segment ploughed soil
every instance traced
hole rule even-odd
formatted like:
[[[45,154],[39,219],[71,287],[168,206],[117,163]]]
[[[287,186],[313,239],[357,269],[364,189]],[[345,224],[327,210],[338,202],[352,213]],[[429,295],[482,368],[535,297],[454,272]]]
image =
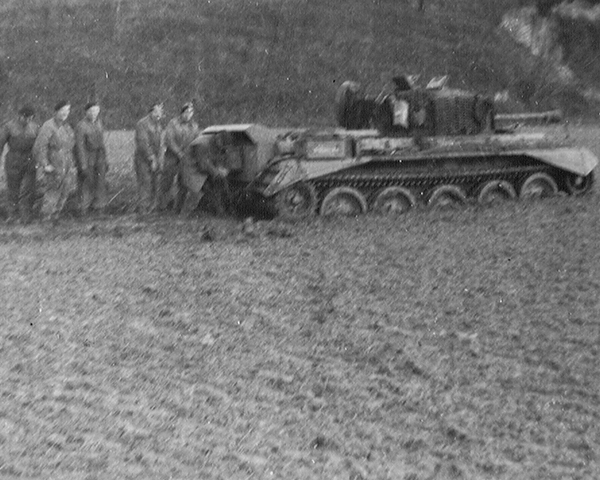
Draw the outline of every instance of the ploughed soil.
[[[203,215],[187,221],[167,216],[140,221],[127,208],[133,191],[129,153],[114,149],[110,174],[114,216],[66,220],[54,227],[39,224],[0,227],[0,479],[132,479],[587,479],[600,478],[600,250],[600,198],[596,189],[584,198],[558,197],[536,202],[510,202],[489,208],[470,206],[457,211],[416,210],[396,219],[373,216],[313,220],[289,225],[274,220],[249,223]],[[574,129],[571,133],[600,156],[596,126]]]

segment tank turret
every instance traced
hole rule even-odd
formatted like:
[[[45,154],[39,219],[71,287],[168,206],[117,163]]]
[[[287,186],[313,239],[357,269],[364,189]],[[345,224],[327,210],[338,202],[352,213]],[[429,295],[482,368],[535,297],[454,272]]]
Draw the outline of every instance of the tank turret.
[[[456,89],[446,88],[448,76],[434,78],[424,87],[417,86],[414,76],[401,75],[393,78],[390,86],[386,85],[378,96],[368,96],[359,83],[351,81],[343,82],[336,95],[336,115],[339,125],[347,129],[377,128],[382,135],[399,136],[474,135],[494,130],[494,103],[491,97]]]

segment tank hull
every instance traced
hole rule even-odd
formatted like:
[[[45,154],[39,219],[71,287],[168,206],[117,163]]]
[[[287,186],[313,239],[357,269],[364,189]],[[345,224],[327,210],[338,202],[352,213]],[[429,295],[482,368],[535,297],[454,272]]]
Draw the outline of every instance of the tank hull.
[[[395,187],[412,206],[432,204],[430,199],[439,197],[440,190],[452,191],[460,201],[486,201],[487,195],[481,197],[483,188],[490,189],[494,183],[501,185],[506,197],[527,196],[531,193],[528,179],[535,178],[543,187],[539,197],[561,191],[568,194],[581,194],[589,191],[593,182],[593,171],[599,161],[588,149],[554,144],[543,135],[488,135],[473,137],[390,138],[362,135],[355,139],[350,132],[351,147],[344,149],[352,155],[341,155],[337,158],[282,157],[272,162],[253,186],[266,198],[274,198],[300,183],[309,186],[315,193],[314,212],[321,212],[323,203],[333,189],[345,188],[345,195],[353,194],[357,204],[366,202],[366,209],[362,206],[357,213],[367,210],[376,210],[380,193]],[[348,142],[348,138],[338,134],[340,143]],[[579,182],[581,188],[573,188]]]
[[[509,133],[456,136],[387,137],[374,130],[347,130],[341,129],[319,130],[302,129],[294,130],[254,128],[242,124],[240,131],[262,133],[253,150],[248,150],[252,137],[247,135],[239,162],[240,170],[232,174],[231,179],[244,202],[258,199],[272,211],[284,217],[301,218],[317,213],[337,213],[352,214],[385,208],[396,211],[420,205],[456,205],[470,200],[489,203],[498,199],[520,197],[541,197],[560,192],[577,195],[585,193],[591,189],[598,160],[590,151],[540,133],[515,134]],[[223,127],[230,132],[237,132],[235,125]]]

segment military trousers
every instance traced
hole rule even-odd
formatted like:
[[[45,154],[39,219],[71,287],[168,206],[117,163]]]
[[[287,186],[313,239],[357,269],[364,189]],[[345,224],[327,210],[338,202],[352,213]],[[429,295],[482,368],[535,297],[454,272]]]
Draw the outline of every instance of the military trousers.
[[[138,201],[137,209],[138,213],[145,214],[151,213],[157,210],[158,184],[159,172],[152,170],[150,161],[138,155],[134,155],[134,165],[137,185]]]
[[[70,194],[74,190],[76,181],[75,178],[75,171],[71,168],[64,170],[56,170],[52,173],[44,172],[41,181],[43,193],[43,197],[41,211],[43,218],[48,219],[53,219],[57,218],[63,210]]]
[[[108,169],[108,165],[103,150],[88,152],[87,158],[88,164],[86,170],[79,169],[77,177],[78,183],[78,195],[80,210],[82,214],[87,213],[90,209],[101,210],[105,208],[107,204],[107,191],[106,174]]]
[[[35,162],[27,155],[17,155],[8,153],[5,162],[5,174],[7,186],[7,211],[9,218],[14,218],[20,214],[21,219],[25,221],[29,221],[32,215],[36,191],[36,169]]]
[[[178,212],[182,209],[186,196],[186,188],[183,181],[183,167],[182,162],[178,156],[169,150],[165,151],[164,164],[160,175],[159,194],[159,209],[166,210],[172,201],[174,211]],[[176,181],[175,186],[173,181]]]
[[[209,176],[197,170],[191,165],[184,163],[182,171],[182,179],[185,189],[185,199],[182,208],[181,213],[189,216],[192,212],[196,210],[203,195],[203,188]]]

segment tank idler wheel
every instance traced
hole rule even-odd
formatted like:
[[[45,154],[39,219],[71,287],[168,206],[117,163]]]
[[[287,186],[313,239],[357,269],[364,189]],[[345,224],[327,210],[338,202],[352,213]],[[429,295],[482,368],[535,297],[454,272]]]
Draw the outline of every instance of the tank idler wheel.
[[[275,206],[278,216],[283,219],[290,220],[299,220],[304,219],[313,215],[316,209],[317,201],[317,196],[313,186],[305,182],[298,182],[286,188],[275,195]]]
[[[502,180],[493,180],[485,183],[480,190],[477,199],[479,204],[488,205],[516,198],[516,192],[510,182]]]
[[[594,180],[594,173],[592,172],[585,176],[581,176],[576,174],[570,173],[566,175],[565,180],[565,187],[567,191],[570,195],[578,196],[589,192],[593,186]]]
[[[359,191],[350,187],[338,187],[329,191],[326,195],[320,207],[320,214],[325,216],[334,215],[355,216],[367,212],[367,202],[363,194]]]
[[[519,197],[526,200],[543,198],[554,195],[558,193],[558,188],[554,179],[546,173],[539,172],[531,175],[524,181],[520,189]]]
[[[429,197],[427,205],[434,208],[453,208],[462,205],[466,202],[466,195],[460,187],[453,185],[443,185],[435,188]]]
[[[416,203],[416,200],[413,194],[407,189],[402,187],[392,186],[383,189],[375,195],[371,208],[374,212],[385,215],[397,215],[402,214],[414,207]]]

